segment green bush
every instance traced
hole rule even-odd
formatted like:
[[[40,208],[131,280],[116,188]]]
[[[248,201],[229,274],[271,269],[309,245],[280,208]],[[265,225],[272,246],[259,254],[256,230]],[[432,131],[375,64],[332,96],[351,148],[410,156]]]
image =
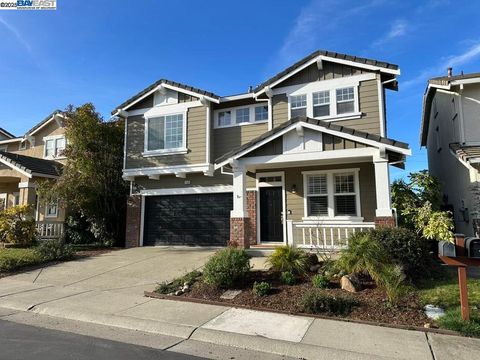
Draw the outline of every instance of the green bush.
[[[290,271],[285,271],[281,273],[280,278],[281,282],[284,284],[289,285],[293,285],[296,283],[296,279],[294,274]]]
[[[351,312],[352,308],[358,305],[358,302],[353,298],[349,296],[343,296],[341,297],[333,296],[321,290],[314,289],[304,294],[300,302],[300,306],[303,312],[309,313],[335,315],[343,316],[347,315]]]
[[[388,302],[392,305],[396,305],[401,297],[406,293],[406,287],[404,284],[405,276],[402,267],[399,265],[389,264],[385,264],[379,274],[379,284],[385,291],[387,296]]]
[[[166,282],[162,283],[157,287],[156,292],[163,294],[169,294],[178,290],[184,286],[184,284],[188,284],[190,286],[194,284],[202,274],[198,271],[194,270],[194,271],[188,273],[181,277],[177,278],[170,282]]]
[[[255,296],[259,296],[261,297],[266,296],[270,293],[271,289],[271,285],[270,284],[266,282],[262,282],[258,283],[259,282],[254,282],[252,291]]]
[[[463,321],[461,317],[461,312],[459,308],[446,311],[445,315],[438,319],[438,323],[440,327],[461,333],[462,335],[472,337],[480,337],[480,313],[477,311],[472,311],[470,315],[470,321]]]
[[[320,274],[317,274],[312,277],[312,285],[317,288],[324,289],[328,287],[330,283],[329,279],[325,276]]]
[[[208,284],[210,284],[220,288],[228,288],[243,280],[245,276],[250,270],[250,256],[242,249],[225,248],[219,251],[205,264],[203,273],[204,281]]]
[[[376,241],[383,249],[390,260],[402,266],[407,279],[414,280],[421,276],[425,276],[425,272],[432,266],[432,258],[430,255],[429,243],[412,231],[405,228],[385,228],[372,229],[367,233],[369,238]]]
[[[31,217],[32,209],[30,206],[23,205],[19,205],[0,211],[0,242],[4,242],[22,245],[30,245],[35,242],[36,234],[36,229],[35,220]]]
[[[5,249],[0,249],[0,272],[8,272],[13,271],[26,266],[30,266],[38,264],[42,262],[42,260],[37,252],[32,248],[9,248]]]
[[[276,248],[274,252],[267,258],[267,263],[270,264],[273,270],[282,272],[289,271],[295,274],[301,275],[306,273],[309,269],[310,264],[310,260],[307,254],[303,250],[289,246],[282,246]]]
[[[48,240],[40,243],[40,245],[36,249],[36,251],[42,260],[43,261],[68,260],[74,257],[74,249],[72,245],[66,244],[61,240]]]

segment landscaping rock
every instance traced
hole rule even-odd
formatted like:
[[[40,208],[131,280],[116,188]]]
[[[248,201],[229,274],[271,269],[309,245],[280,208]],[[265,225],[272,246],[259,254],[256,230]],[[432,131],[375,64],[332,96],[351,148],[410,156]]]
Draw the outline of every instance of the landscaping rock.
[[[362,286],[360,282],[356,276],[352,275],[344,275],[341,279],[340,281],[342,289],[347,291],[350,292],[354,293],[359,291],[362,290]]]
[[[175,292],[175,296],[179,296],[183,294],[185,292],[183,290],[179,290]]]
[[[219,297],[222,299],[231,300],[233,299],[243,291],[240,290],[227,290]]]
[[[321,266],[320,264],[315,264],[317,265],[311,265],[310,267],[310,271],[313,272],[318,272],[320,270]]]
[[[425,313],[426,314],[428,318],[435,320],[436,320],[445,315],[445,313],[443,309],[434,305],[430,304],[429,304],[424,307]]]

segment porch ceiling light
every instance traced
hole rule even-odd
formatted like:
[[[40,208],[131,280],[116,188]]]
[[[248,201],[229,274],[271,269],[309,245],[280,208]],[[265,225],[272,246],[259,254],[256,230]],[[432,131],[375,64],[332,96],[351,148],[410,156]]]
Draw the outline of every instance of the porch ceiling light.
[[[294,194],[296,194],[297,193],[297,189],[295,184],[293,184],[291,189],[291,193]]]

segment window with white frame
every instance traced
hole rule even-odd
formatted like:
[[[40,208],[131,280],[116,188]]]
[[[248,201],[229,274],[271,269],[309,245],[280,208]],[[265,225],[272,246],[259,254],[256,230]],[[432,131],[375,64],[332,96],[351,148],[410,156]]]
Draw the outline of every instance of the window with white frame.
[[[237,124],[244,123],[248,123],[250,120],[250,109],[248,108],[238,108],[240,109],[236,109],[236,122]]]
[[[46,207],[45,216],[48,218],[54,218],[58,217],[58,201],[54,201],[52,202],[47,204]]]
[[[301,95],[295,95],[290,97],[290,104],[291,114],[290,114],[292,118],[298,116],[306,116],[307,114],[307,97],[306,93]]]
[[[311,175],[307,177],[307,216],[328,216],[328,199],[327,176],[325,173],[320,175]]]
[[[348,170],[329,171],[323,172],[308,172],[304,173],[305,198],[305,216],[313,218],[319,217],[324,218],[351,218],[360,216],[358,178],[358,170]]]
[[[46,138],[45,141],[45,150],[44,157],[47,158],[53,158],[62,157],[64,154],[65,149],[66,145],[65,137],[61,136],[63,137],[50,138]]]
[[[268,105],[262,105],[252,104],[252,105],[230,108],[226,109],[216,110],[214,115],[215,119],[215,127],[217,128],[246,125],[256,123],[264,122],[268,121],[269,114],[268,113]]]
[[[15,206],[20,205],[20,196],[19,192],[14,192],[16,193],[13,193],[14,200],[14,204],[13,205]]]
[[[350,113],[354,112],[355,106],[355,93],[353,87],[349,87],[336,90],[337,111],[337,114],[341,114]]]
[[[313,103],[313,115],[314,117],[318,117],[329,116],[330,114],[330,91],[327,90],[325,91],[314,92],[312,95]]]
[[[171,150],[184,148],[184,114],[173,114],[163,116],[148,118],[147,121],[148,130],[147,143],[147,151],[166,150]]]
[[[6,209],[7,207],[7,194],[5,193],[1,194],[0,195],[0,211],[2,211]]]
[[[343,173],[341,174],[334,174],[334,204],[335,216],[356,216],[357,214],[356,195],[357,197],[355,186],[355,173]]]
[[[268,106],[264,105],[260,106],[256,106],[255,109],[255,121],[264,121],[268,120]]]

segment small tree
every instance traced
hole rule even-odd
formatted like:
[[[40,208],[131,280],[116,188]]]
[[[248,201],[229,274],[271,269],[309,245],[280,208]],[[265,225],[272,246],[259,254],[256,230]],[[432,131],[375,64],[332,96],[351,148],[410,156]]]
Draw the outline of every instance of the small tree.
[[[68,159],[61,176],[56,182],[42,182],[38,189],[39,197],[46,201],[57,199],[63,204],[68,205],[69,212],[75,217],[80,217],[85,220],[96,241],[105,244],[117,243],[122,239],[127,192],[128,188],[122,177],[124,124],[120,121],[104,121],[91,103],[76,107],[71,106],[67,108],[65,124],[67,143],[65,154]]]
[[[399,180],[395,180],[392,185],[392,201],[393,205],[397,210],[399,224],[416,231],[418,234],[427,239],[431,239],[452,240],[454,227],[451,212],[440,210],[442,204],[441,199],[441,188],[437,179],[432,176],[425,170],[418,172],[409,174],[409,181]]]

